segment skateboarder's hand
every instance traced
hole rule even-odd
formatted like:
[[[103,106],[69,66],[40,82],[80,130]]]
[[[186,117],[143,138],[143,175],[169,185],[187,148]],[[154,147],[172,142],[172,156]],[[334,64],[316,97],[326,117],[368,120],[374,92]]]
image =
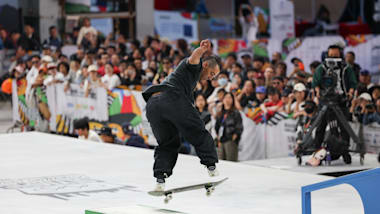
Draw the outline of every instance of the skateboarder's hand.
[[[210,41],[206,39],[207,40],[202,40],[200,43],[200,47],[205,51],[207,51],[211,46],[211,42]]]

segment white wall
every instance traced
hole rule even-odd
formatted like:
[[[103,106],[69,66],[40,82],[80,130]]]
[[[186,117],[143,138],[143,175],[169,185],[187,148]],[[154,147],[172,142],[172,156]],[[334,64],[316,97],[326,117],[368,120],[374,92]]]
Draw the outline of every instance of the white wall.
[[[154,31],[154,0],[137,0],[136,3],[136,35],[137,39],[142,39],[147,35],[153,35]]]

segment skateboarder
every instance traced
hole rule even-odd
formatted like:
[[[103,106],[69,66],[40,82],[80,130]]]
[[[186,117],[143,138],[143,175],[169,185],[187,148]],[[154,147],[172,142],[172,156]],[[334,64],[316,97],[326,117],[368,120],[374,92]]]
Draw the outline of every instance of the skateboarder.
[[[193,93],[197,83],[201,79],[205,79],[212,80],[220,71],[220,58],[213,55],[201,58],[206,51],[210,48],[211,44],[210,40],[203,40],[198,48],[194,50],[190,57],[183,59],[173,73],[172,73],[159,85],[152,86],[146,89],[143,93],[143,97],[147,103],[146,108],[146,115],[158,144],[155,150],[154,157],[155,161],[153,166],[154,176],[157,180],[156,191],[164,190],[165,184],[165,179],[171,175],[177,160],[178,154],[178,150],[181,144],[180,135],[193,145],[199,158],[201,163],[207,167],[210,176],[214,176],[219,175],[215,165],[218,161],[216,149],[213,139],[209,132],[205,128],[205,126],[193,104],[194,100]]]

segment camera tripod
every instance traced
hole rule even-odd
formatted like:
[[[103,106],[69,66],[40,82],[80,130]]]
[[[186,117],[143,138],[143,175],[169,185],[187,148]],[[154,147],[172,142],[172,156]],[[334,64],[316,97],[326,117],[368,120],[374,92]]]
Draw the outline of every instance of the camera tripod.
[[[298,164],[301,165],[302,163],[302,154],[310,154],[315,151],[307,150],[312,146],[314,142],[312,138],[312,134],[314,129],[320,126],[324,117],[328,116],[327,113],[334,113],[336,117],[332,118],[327,118],[328,123],[334,119],[335,119],[344,127],[340,127],[341,129],[343,128],[353,140],[356,145],[356,150],[352,150],[348,149],[346,152],[360,153],[360,164],[363,165],[364,163],[364,156],[366,151],[363,139],[362,134],[360,134],[360,138],[356,135],[351,127],[339,106],[337,102],[332,101],[328,101],[323,103],[324,104],[307,132],[303,137],[302,142],[299,146],[299,148],[296,153],[296,156],[298,160]],[[349,142],[344,142],[348,144],[349,146]],[[363,133],[360,130],[359,133]],[[323,139],[326,139],[325,135]],[[352,161],[350,159],[349,163]]]

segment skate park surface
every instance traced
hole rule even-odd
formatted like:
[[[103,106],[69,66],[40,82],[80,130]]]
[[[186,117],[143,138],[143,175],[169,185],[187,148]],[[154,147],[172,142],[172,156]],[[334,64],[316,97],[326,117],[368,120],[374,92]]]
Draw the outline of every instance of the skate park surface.
[[[206,197],[206,191],[198,190],[175,194],[169,204],[164,203],[163,197],[153,197],[146,193],[154,188],[155,181],[152,176],[153,150],[85,141],[72,138],[35,132],[0,135],[0,213],[15,214],[22,213],[35,214],[46,213],[63,214],[84,213],[88,210],[112,214],[141,213],[223,213],[294,214],[301,213],[301,187],[334,178],[313,173],[285,170],[272,167],[222,161],[217,165],[221,175],[217,179],[229,177],[227,181],[217,187],[210,197]],[[364,213],[361,200],[355,189],[348,185],[342,185],[335,187],[318,191],[312,193],[312,208],[313,214],[323,213],[346,214],[359,214]],[[174,171],[174,175],[167,179],[166,188],[178,187],[212,180],[208,176],[206,169],[201,165],[197,157],[185,155],[180,155]]]

